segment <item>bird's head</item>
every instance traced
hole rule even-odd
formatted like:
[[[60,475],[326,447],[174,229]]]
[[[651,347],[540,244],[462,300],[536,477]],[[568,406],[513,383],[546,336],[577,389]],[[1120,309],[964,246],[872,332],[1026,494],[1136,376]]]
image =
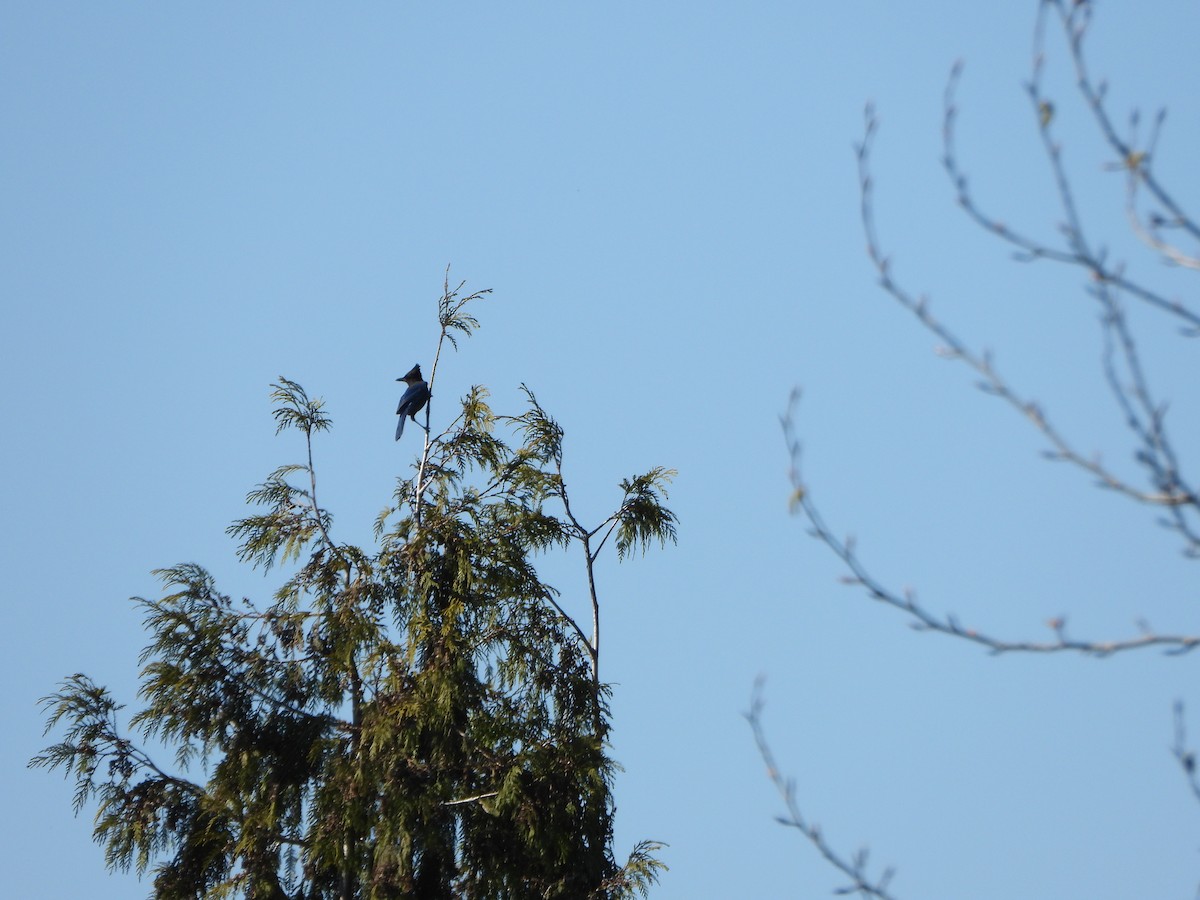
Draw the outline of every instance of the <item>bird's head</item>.
[[[417,364],[407,373],[403,376],[395,380],[404,381],[405,383],[412,384],[423,380],[419,364]]]

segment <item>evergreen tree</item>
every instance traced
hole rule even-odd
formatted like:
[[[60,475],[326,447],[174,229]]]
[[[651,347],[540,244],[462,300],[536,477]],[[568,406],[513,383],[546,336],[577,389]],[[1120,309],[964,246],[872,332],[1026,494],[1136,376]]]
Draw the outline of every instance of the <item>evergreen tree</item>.
[[[374,552],[335,541],[330,513],[318,504],[312,440],[332,422],[299,385],[281,377],[272,394],[277,431],[296,429],[306,440],[307,462],[279,467],[247,497],[258,510],[230,526],[243,562],[290,571],[268,606],[232,601],[201,566],[188,563],[160,570],[165,596],[136,602],[145,610],[150,642],[143,653],[141,708],[128,721],[149,743],[175,748],[173,765],[163,763],[119,729],[120,703],[85,675],[72,675],[45,701],[49,729],[65,727],[65,737],[30,763],[63,770],[76,781],[75,810],[96,799],[95,835],[110,867],[153,869],[156,898],[609,898],[645,895],[664,865],[652,856],[660,844],[643,840],[622,866],[612,855],[612,761],[607,754],[609,690],[599,675],[599,604],[593,566],[611,537],[619,557],[675,538],[675,517],[663,504],[672,471],[659,468],[622,482],[618,509],[596,526],[582,525],[572,510],[563,473],[563,432],[527,388],[525,412],[513,417],[494,414],[482,386],[470,389],[455,420],[439,434],[428,433],[413,476],[399,479],[393,502],[376,520]],[[571,616],[532,564],[539,552],[580,544],[592,623]],[[465,295],[447,285],[439,304],[441,334],[429,383],[432,387],[442,347],[478,327],[465,307],[488,292]]]

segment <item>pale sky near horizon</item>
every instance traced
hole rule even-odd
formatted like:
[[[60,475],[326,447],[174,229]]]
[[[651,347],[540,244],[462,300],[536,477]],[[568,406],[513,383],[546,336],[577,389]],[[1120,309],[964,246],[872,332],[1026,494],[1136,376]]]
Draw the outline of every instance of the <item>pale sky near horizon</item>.
[[[209,567],[226,593],[266,598],[277,582],[239,566],[224,526],[245,513],[245,492],[303,451],[295,435],[274,436],[267,391],[281,373],[325,400],[335,428],[317,444],[317,466],[338,539],[371,545],[371,526],[418,443],[392,441],[398,375],[432,356],[443,273],[495,292],[477,310],[482,330],[441,361],[435,418],[473,383],[488,385],[498,411],[517,412],[523,382],[564,427],[571,494],[587,516],[602,517],[618,499],[617,481],[660,464],[680,471],[669,502],[681,521],[679,545],[600,570],[605,616],[603,674],[613,685],[618,857],[642,837],[663,840],[669,869],[652,898],[820,897],[844,883],[801,838],[773,821],[781,811],[743,718],[756,676],[766,675],[766,730],[805,812],[846,855],[867,844],[877,866],[894,865],[897,898],[1189,897],[1200,883],[1200,811],[1171,755],[1173,702],[1186,702],[1200,743],[1199,656],[1142,652],[1110,658],[1002,656],[926,633],[842,583],[839,563],[787,510],[789,463],[778,420],[797,385],[805,481],[835,531],[852,534],[877,577],[974,626],[1010,638],[1051,638],[1045,620],[1065,615],[1075,638],[1130,637],[1143,617],[1159,631],[1198,633],[1194,568],[1155,515],[1038,456],[1044,444],[1012,411],[974,389],[970,373],[933,353],[937,342],[878,289],[863,249],[854,154],[868,100],[882,120],[874,157],[880,234],[903,281],[1049,411],[1080,446],[1136,477],[1124,429],[1101,380],[1099,314],[1079,272],[1019,263],[960,214],[940,166],[942,94],[951,65],[962,58],[960,153],[981,201],[1000,218],[1052,241],[1060,217],[1025,93],[1036,3],[485,4],[0,4],[0,368],[8,407],[3,446],[5,648],[0,835],[14,898],[147,896],[151,879],[106,872],[88,809],[73,817],[70,782],[25,765],[48,741],[36,700],[82,670],[135,710],[142,624],[129,596],[156,594],[152,569],[190,560]],[[1119,110],[1170,108],[1157,163],[1184,203],[1196,205],[1198,4],[1182,0],[1145,4],[1098,2],[1090,57]],[[1196,283],[1160,265],[1131,242],[1122,216],[1123,184],[1073,93],[1056,33],[1047,66],[1060,135],[1095,237],[1140,276],[1191,299]],[[1186,453],[1200,444],[1193,344],[1135,308],[1148,371]],[[545,561],[568,603],[580,593],[573,559]]]

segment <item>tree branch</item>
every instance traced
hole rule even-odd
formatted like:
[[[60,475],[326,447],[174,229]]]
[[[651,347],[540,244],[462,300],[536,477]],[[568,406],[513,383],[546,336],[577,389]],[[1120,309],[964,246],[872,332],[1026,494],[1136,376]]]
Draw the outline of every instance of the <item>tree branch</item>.
[[[917,602],[915,591],[908,590],[901,592],[890,589],[872,575],[857,554],[852,538],[840,539],[833,534],[804,484],[800,474],[801,447],[796,432],[794,411],[800,395],[794,391],[788,411],[781,420],[791,459],[792,510],[803,514],[810,526],[810,534],[830,548],[851,573],[842,582],[863,588],[871,598],[899,610],[909,617],[914,630],[936,632],[976,643],[996,654],[1011,652],[1073,652],[1101,657],[1128,650],[1158,647],[1170,654],[1185,654],[1200,645],[1200,635],[1159,635],[1144,626],[1142,635],[1125,639],[1101,641],[1083,641],[1069,638],[1066,633],[1066,622],[1062,617],[1052,618],[1047,623],[1054,631],[1055,639],[1049,641],[1003,640],[960,624],[954,616],[937,617]]]
[[[762,722],[762,714],[765,703],[762,696],[763,680],[760,676],[755,682],[750,711],[744,714],[750,725],[759,754],[766,767],[767,775],[783,800],[788,815],[776,817],[779,823],[797,830],[815,847],[822,857],[851,880],[849,885],[835,889],[836,894],[857,894],[862,897],[880,900],[895,900],[887,888],[896,871],[889,867],[876,879],[870,879],[866,873],[869,857],[868,849],[862,848],[847,860],[828,844],[818,824],[808,821],[799,808],[794,781],[782,776],[766,737]]]

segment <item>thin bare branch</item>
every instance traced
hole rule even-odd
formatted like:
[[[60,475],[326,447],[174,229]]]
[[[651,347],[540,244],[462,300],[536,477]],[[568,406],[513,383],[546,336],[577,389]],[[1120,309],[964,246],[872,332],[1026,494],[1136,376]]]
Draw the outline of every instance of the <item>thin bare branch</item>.
[[[765,734],[762,718],[765,703],[763,697],[763,678],[756,679],[749,712],[744,714],[750,725],[759,754],[766,767],[768,777],[784,802],[788,814],[776,818],[779,823],[798,830],[831,865],[850,879],[850,884],[836,889],[834,893],[843,895],[856,894],[862,897],[880,900],[893,900],[894,896],[886,890],[896,871],[892,868],[886,868],[878,878],[872,879],[867,875],[868,852],[864,847],[848,859],[837,852],[825,839],[820,827],[806,818],[800,809],[794,781],[782,775]]]
[[[443,802],[442,806],[453,806],[476,802],[498,796],[499,791],[494,791],[450,801]]]
[[[1197,777],[1196,754],[1187,743],[1185,713],[1183,701],[1177,701],[1174,705],[1174,743],[1172,749],[1172,754],[1179,763],[1184,772],[1193,796],[1200,802],[1200,782]]]
[[[986,392],[1001,399],[1018,412],[1044,436],[1053,449],[1047,453],[1049,458],[1070,463],[1093,476],[1099,485],[1143,503],[1161,506],[1197,505],[1197,498],[1189,492],[1174,490],[1145,491],[1130,484],[1110,470],[1095,456],[1087,456],[1076,450],[1052,423],[1040,404],[1020,395],[998,371],[989,354],[974,351],[954,332],[933,315],[928,298],[914,296],[894,279],[889,260],[881,248],[874,219],[873,179],[870,174],[870,154],[879,123],[872,108],[868,106],[864,139],[857,149],[860,184],[861,213],[869,257],[876,269],[880,286],[942,342],[940,353],[945,358],[962,362],[980,377],[979,386]],[[989,230],[1026,249],[1039,246],[1015,235],[1002,224],[985,218],[966,200],[959,200],[967,205],[969,212]],[[957,170],[953,164],[947,164],[953,178]],[[952,158],[952,146],[946,153]]]
[[[1154,174],[1152,167],[1153,150],[1158,129],[1165,114],[1160,112],[1157,125],[1147,149],[1139,150],[1133,142],[1122,140],[1105,105],[1105,90],[1091,77],[1084,52],[1084,43],[1091,23],[1092,3],[1067,3],[1062,0],[1048,0],[1057,14],[1067,41],[1076,77],[1077,86],[1107,143],[1115,151],[1121,166],[1129,172],[1130,178],[1145,186],[1155,201],[1168,213],[1171,226],[1182,230],[1196,240],[1200,240],[1200,224],[1186,212]]]
[[[791,459],[792,508],[794,512],[802,513],[810,525],[810,534],[830,548],[849,570],[844,583],[862,588],[871,598],[901,611],[909,618],[914,629],[948,635],[983,646],[993,653],[1026,652],[1048,653],[1071,652],[1100,657],[1123,651],[1156,647],[1170,654],[1185,654],[1200,645],[1200,635],[1162,635],[1144,627],[1139,635],[1117,640],[1078,640],[1067,636],[1066,621],[1061,617],[1050,618],[1047,622],[1055,637],[1050,640],[1008,640],[997,638],[975,628],[961,625],[953,615],[937,616],[920,604],[912,590],[899,591],[889,588],[872,575],[857,553],[852,539],[840,539],[830,529],[803,482],[800,473],[801,448],[795,428],[795,408],[799,395],[795,391],[788,411],[781,419]]]

